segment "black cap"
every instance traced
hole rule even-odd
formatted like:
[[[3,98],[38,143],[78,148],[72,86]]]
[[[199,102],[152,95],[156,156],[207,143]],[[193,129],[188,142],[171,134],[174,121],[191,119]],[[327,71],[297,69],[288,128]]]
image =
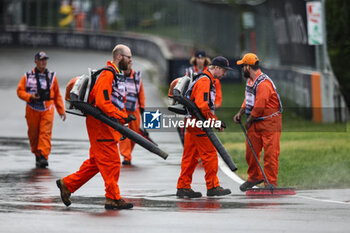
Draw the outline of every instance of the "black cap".
[[[230,67],[229,66],[229,62],[225,57],[219,56],[217,57],[216,57],[212,60],[211,65],[216,66],[223,68],[227,70],[234,70]]]
[[[41,60],[48,59],[49,58],[45,52],[42,51],[35,54],[35,60]]]
[[[201,50],[197,50],[195,53],[195,57],[199,58],[202,57],[206,57],[206,55],[205,51]]]

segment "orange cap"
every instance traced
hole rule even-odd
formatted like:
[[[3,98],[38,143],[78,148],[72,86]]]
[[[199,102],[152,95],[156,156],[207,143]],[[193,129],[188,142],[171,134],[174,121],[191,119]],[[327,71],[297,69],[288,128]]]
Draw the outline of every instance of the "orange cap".
[[[259,59],[256,54],[251,53],[247,53],[247,55],[246,53],[242,59],[237,61],[237,65],[243,65],[241,64],[252,65],[256,65],[258,61],[259,63]]]

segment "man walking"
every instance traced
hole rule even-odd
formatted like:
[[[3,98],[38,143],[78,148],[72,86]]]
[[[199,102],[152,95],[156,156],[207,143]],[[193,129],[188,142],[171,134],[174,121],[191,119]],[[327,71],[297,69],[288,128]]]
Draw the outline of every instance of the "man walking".
[[[91,146],[89,159],[85,160],[78,171],[74,173],[56,181],[57,185],[60,190],[63,203],[67,206],[71,205],[70,195],[77,190],[99,172],[100,172],[104,180],[105,186],[105,195],[106,199],[105,206],[106,209],[129,209],[133,207],[133,203],[128,203],[121,198],[118,183],[121,164],[118,149],[118,143],[122,135],[111,127],[87,114],[86,123],[89,139]],[[122,70],[127,70],[128,66],[132,61],[132,56],[129,47],[119,44],[113,49],[112,53],[113,61],[107,61],[107,67],[111,70],[104,70],[96,77],[96,82],[89,95],[89,103],[98,108],[110,117],[117,119],[122,123],[128,123],[134,118],[127,115],[124,108],[125,100],[125,82],[115,75],[120,74]]]
[[[48,57],[45,52],[41,51],[34,56],[36,67],[24,74],[19,83],[17,89],[17,94],[19,98],[27,102],[25,116],[28,127],[28,136],[30,143],[32,153],[35,155],[36,163],[36,167],[44,168],[48,166],[48,159],[51,149],[51,139],[54,116],[54,106],[56,109],[63,121],[66,119],[65,110],[61,94],[60,95],[59,86],[55,72],[46,69]]]
[[[245,125],[247,130],[247,134],[253,146],[254,150],[259,159],[263,148],[264,150],[264,171],[268,180],[273,186],[277,187],[277,180],[279,164],[280,144],[280,139],[282,124],[282,104],[273,81],[267,75],[263,73],[259,67],[259,59],[254,53],[247,53],[242,60],[237,61],[237,65],[242,65],[243,75],[247,78],[245,94],[245,99],[239,111],[234,117],[234,122],[238,124],[243,114],[247,114],[247,121]],[[255,159],[252,150],[246,140],[246,159],[248,166],[248,180],[240,186],[240,190],[244,191],[264,181],[263,176]]]

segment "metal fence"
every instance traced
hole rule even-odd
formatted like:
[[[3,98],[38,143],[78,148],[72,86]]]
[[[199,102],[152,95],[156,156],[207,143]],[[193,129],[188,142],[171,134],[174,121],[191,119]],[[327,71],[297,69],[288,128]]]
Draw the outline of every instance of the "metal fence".
[[[215,53],[223,53],[224,55],[239,56],[240,46],[239,36],[240,18],[238,9],[230,6],[227,2],[219,4],[207,2],[184,0],[149,0],[145,1],[133,0],[102,0],[98,1],[86,0],[75,0],[71,1],[53,0],[2,0],[0,3],[0,10],[1,14],[0,25],[8,27],[13,26],[25,29],[33,27],[60,29],[85,32],[90,31],[96,32],[113,31],[130,31],[154,34],[173,39],[180,40],[194,47],[208,47]]]

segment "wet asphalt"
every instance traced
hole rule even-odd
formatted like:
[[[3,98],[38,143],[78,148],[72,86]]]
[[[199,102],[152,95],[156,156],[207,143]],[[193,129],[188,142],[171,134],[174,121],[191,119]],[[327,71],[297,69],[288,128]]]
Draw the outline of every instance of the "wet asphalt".
[[[179,199],[175,196],[177,179],[179,175],[182,151],[182,146],[175,132],[151,132],[151,137],[159,144],[160,148],[169,153],[168,159],[164,160],[136,145],[133,156],[133,166],[122,166],[119,183],[122,196],[135,205],[132,210],[108,211],[104,210],[104,185],[101,175],[97,175],[84,186],[72,195],[72,205],[68,208],[61,202],[55,180],[75,172],[88,156],[89,145],[85,125],[84,118],[68,115],[66,122],[62,122],[56,113],[54,122],[52,146],[48,169],[37,169],[26,135],[27,128],[24,116],[25,103],[17,98],[16,93],[17,84],[23,73],[34,66],[33,59],[36,49],[10,49],[0,48],[0,66],[4,72],[0,77],[0,101],[1,105],[0,124],[0,232],[166,232],[346,232],[350,231],[350,189],[332,190],[297,190],[297,194],[292,196],[261,198],[249,198],[239,191],[239,184],[233,180],[234,176],[223,167],[218,174],[221,185],[232,190],[232,194],[224,197],[206,197],[203,166],[198,166],[193,177],[193,189],[202,192],[203,197],[194,199]],[[64,92],[64,87],[70,78],[83,73],[90,67],[96,68],[104,66],[106,60],[110,59],[110,53],[78,51],[64,51],[57,49],[46,50],[50,58],[48,64],[48,68],[57,72],[62,96]],[[146,105],[151,108],[164,107],[164,102],[158,91],[156,80],[150,80],[149,71],[153,66],[141,58],[134,58],[134,69],[142,71],[146,95]]]

